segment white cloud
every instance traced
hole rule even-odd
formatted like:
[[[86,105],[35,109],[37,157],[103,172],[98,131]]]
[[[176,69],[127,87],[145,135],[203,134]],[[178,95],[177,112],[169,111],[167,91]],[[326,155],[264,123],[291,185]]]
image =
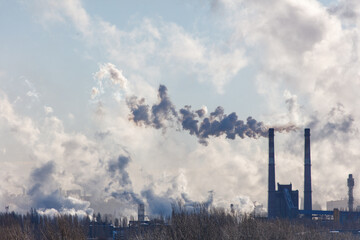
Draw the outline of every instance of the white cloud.
[[[29,97],[31,97],[35,99],[35,100],[39,100],[39,94],[34,86],[29,80],[24,77],[20,77],[22,78],[29,89],[26,94]]]
[[[160,72],[167,72],[171,66],[172,71],[179,72],[187,71],[188,73],[195,74],[200,81],[210,81],[219,93],[224,93],[224,86],[232,80],[248,63],[244,48],[242,47],[242,43],[229,45],[225,40],[220,44],[211,40],[211,38],[200,37],[196,34],[185,31],[182,27],[174,23],[168,23],[160,19],[155,21],[148,18],[145,18],[136,23],[135,27],[129,31],[120,30],[117,26],[98,18],[92,18],[86,11],[79,1],[66,1],[59,3],[55,1],[46,2],[37,0],[37,5],[41,10],[40,12],[46,22],[49,19],[59,19],[70,22],[74,28],[82,33],[83,40],[91,46],[97,45],[102,47],[111,60],[125,69],[131,71],[146,78],[152,77],[158,77]],[[110,66],[103,65],[104,70],[110,71]]]
[[[46,115],[52,113],[53,113],[53,108],[52,108],[48,106],[44,106],[44,110]]]
[[[69,112],[68,117],[71,121],[72,120],[75,118],[74,114],[70,113]]]
[[[24,144],[28,143],[33,144],[38,140],[40,132],[33,122],[29,117],[20,117],[15,113],[13,108],[6,95],[2,92],[0,92],[0,97],[1,101],[0,108],[0,121],[5,125],[7,125],[16,138]]]
[[[25,193],[16,195],[16,199],[12,197],[12,191],[5,193],[0,198],[1,203],[11,202],[11,209],[18,211],[26,211],[30,207],[29,203],[35,204],[39,203],[39,211],[43,214],[71,213],[82,214],[87,211],[89,206],[82,201],[78,203],[74,200],[61,197],[58,188],[65,189],[80,189],[92,196],[90,206],[101,206],[105,209],[103,201],[113,199],[112,193],[133,192],[139,194],[139,198],[148,198],[147,203],[151,206],[151,211],[156,212],[154,201],[162,201],[167,210],[171,207],[169,203],[174,200],[183,198],[181,194],[187,194],[188,198],[198,201],[206,201],[209,189],[220,195],[215,202],[220,204],[220,199],[233,196],[234,192],[226,192],[223,188],[223,184],[243,185],[228,173],[241,165],[235,161],[244,162],[246,158],[238,157],[232,162],[231,157],[239,149],[223,139],[217,141],[220,148],[209,151],[200,145],[189,151],[186,142],[194,139],[190,136],[176,136],[175,131],[165,136],[160,132],[153,129],[139,128],[128,121],[128,113],[124,102],[118,106],[122,111],[118,112],[108,111],[99,122],[94,123],[93,133],[97,132],[100,138],[88,136],[79,132],[67,132],[61,120],[52,114],[36,121],[15,111],[13,106],[4,95],[0,105],[0,118],[3,122],[2,130],[17,128],[17,133],[9,136],[16,137],[20,144],[16,148],[28,148],[32,157],[27,157],[28,164],[34,169],[27,180],[14,178],[9,184],[17,189],[21,186]],[[109,173],[109,163],[114,162],[122,154],[126,156],[130,153],[132,160],[127,168],[123,169],[129,174],[130,184],[123,184],[123,176]],[[254,173],[258,172],[255,162],[247,166],[247,171],[242,172],[251,178],[254,184],[261,180]],[[136,208],[133,202],[127,202],[120,197],[116,202],[124,204],[124,213]],[[53,201],[55,205],[44,206],[40,204],[43,198]],[[8,170],[10,175],[17,176],[15,170]],[[209,172],[214,172],[211,181],[208,177]],[[140,196],[141,191],[146,191],[148,195]],[[217,161],[220,156],[226,160],[222,162]],[[35,187],[37,183],[42,183],[37,191]],[[106,104],[103,108],[108,109],[112,104]],[[244,185],[241,190],[245,192],[248,187]],[[177,170],[180,166],[189,171]],[[150,177],[151,181],[147,181],[144,176]],[[62,204],[63,208],[59,209],[57,204]],[[46,180],[42,181],[43,176],[47,176]],[[144,175],[139,174],[141,168]],[[107,209],[112,214],[113,209]],[[188,140],[184,142],[184,137]],[[173,155],[172,159],[168,158]]]
[[[98,160],[122,147],[133,155],[134,162],[129,167],[130,174],[137,175],[140,168],[146,169],[144,175],[150,175],[151,183],[158,183],[158,194],[172,190],[178,195],[179,191],[168,186],[173,178],[179,189],[186,189],[191,197],[205,198],[208,190],[214,189],[215,193],[229,200],[245,193],[266,203],[266,140],[242,140],[231,142],[222,138],[210,140],[211,149],[196,145],[196,140],[177,132],[170,132],[163,135],[152,129],[140,128],[129,124],[127,107],[120,100],[118,90],[105,85],[104,77],[120,85],[128,82],[117,66],[122,68],[127,78],[131,79],[131,92],[144,97],[155,96],[150,102],[155,100],[156,95],[154,87],[162,79],[185,72],[200,81],[208,81],[221,93],[226,85],[237,78],[241,70],[249,66],[255,69],[257,91],[265,100],[268,113],[264,117],[269,124],[292,121],[303,127],[311,126],[312,134],[314,199],[322,203],[346,188],[343,182],[348,172],[360,171],[360,166],[355,162],[360,156],[358,148],[360,141],[357,132],[360,113],[357,107],[360,103],[358,92],[360,85],[358,10],[359,5],[354,1],[342,1],[328,9],[315,0],[296,1],[292,0],[269,1],[261,0],[213,0],[214,12],[222,26],[210,26],[224,34],[219,41],[199,32],[189,32],[179,25],[160,19],[135,19],[130,28],[125,30],[98,17],[90,16],[79,1],[36,1],[44,19],[69,23],[82,34],[84,42],[101,50],[107,60],[117,64],[103,64],[95,76],[102,80],[92,90],[92,98],[108,91],[118,100],[115,105],[112,101],[99,101],[102,117],[95,121],[96,129],[104,139],[102,145],[83,134],[68,134],[59,119],[48,117],[44,126],[38,126],[26,116],[22,118],[5,108],[10,102],[2,104],[2,119],[18,129],[20,138],[36,143],[41,136],[47,136],[51,141],[37,145],[36,156],[42,159],[51,158],[54,151],[56,160],[67,166],[69,161],[77,166],[69,171],[76,176],[66,183],[70,185],[73,180],[87,188],[91,177],[101,177],[104,172],[98,168],[105,163]],[[302,132],[279,135],[279,170],[277,177],[284,182],[292,181],[295,188],[302,189]],[[143,186],[143,177],[133,178],[133,186],[139,193]],[[87,168],[81,169],[82,165],[74,159],[88,163]],[[94,186],[100,189],[106,184],[105,180]],[[107,154],[105,150],[98,150],[99,146],[112,149]],[[159,177],[165,171],[171,178]],[[61,146],[74,138],[75,143]],[[36,92],[30,90],[28,95],[35,96]],[[187,169],[180,174],[178,168]],[[67,150],[72,154],[62,156]]]
[[[4,70],[0,69],[0,78],[2,78],[6,76],[6,72]]]
[[[81,32],[85,36],[83,37],[88,37],[92,34],[91,29],[91,21],[89,16],[86,11],[82,6],[81,0],[66,0],[62,1],[50,0],[51,1],[45,0],[34,0],[33,3],[34,4],[28,3],[25,4],[30,4],[30,7],[41,13],[37,15],[42,24],[46,25],[52,22],[59,22],[63,23],[68,21],[66,20],[70,20],[72,24],[73,24],[77,31]]]
[[[352,27],[356,26],[359,22],[360,10],[360,5],[358,1],[354,0],[341,0],[336,3],[337,4],[330,5],[328,10],[330,13],[335,15],[342,19],[343,21],[344,26],[348,27]]]
[[[120,85],[120,88],[125,89],[128,81],[124,76],[122,73],[122,70],[117,69],[114,64],[110,63],[105,63],[107,64],[100,65],[100,67],[99,71],[94,74],[94,78],[100,81],[104,80],[106,78],[110,79],[113,84],[116,85]]]
[[[93,87],[91,91],[91,99],[92,99],[96,98],[99,94],[99,89],[95,87]]]
[[[359,72],[360,62],[358,58],[359,52],[358,48],[359,40],[357,4],[352,1],[341,1],[329,11],[318,2],[310,0],[302,1],[283,0],[279,1],[225,1],[217,1],[217,9],[224,12],[227,18],[226,26],[234,31],[234,41],[244,40],[253,51],[248,57],[260,67],[257,73],[257,80],[258,92],[267,98],[269,111],[273,113],[269,116],[270,121],[274,121],[274,117],[287,118],[304,127],[311,127],[312,132],[313,176],[314,199],[325,205],[325,201],[341,196],[345,196],[345,181],[347,174],[358,170],[360,165],[354,163],[360,156],[360,152],[352,147],[360,143],[360,139],[356,133],[360,126],[359,121],[360,113],[356,106],[360,103],[356,89],[359,89]],[[301,144],[290,135],[285,138],[292,144],[286,144],[284,149],[279,150],[292,152],[287,159],[297,159],[296,153],[304,154],[295,149],[296,144]],[[300,182],[290,180],[302,190]],[[279,175],[284,179],[289,179],[291,175]],[[332,179],[327,179],[328,174],[332,174]],[[348,24],[350,13],[352,22]],[[284,115],[286,105],[288,113]]]

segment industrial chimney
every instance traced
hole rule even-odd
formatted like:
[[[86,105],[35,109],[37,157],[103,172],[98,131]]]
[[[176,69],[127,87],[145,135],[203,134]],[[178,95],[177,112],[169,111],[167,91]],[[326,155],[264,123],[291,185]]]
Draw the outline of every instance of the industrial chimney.
[[[268,134],[269,142],[269,158],[268,187],[268,218],[274,218],[275,216],[275,203],[276,205],[275,198],[275,167],[274,146],[274,130],[273,128],[269,128]]]
[[[310,129],[306,127],[305,132],[305,159],[304,178],[304,210],[307,211],[312,211],[312,199],[311,180],[311,165],[310,146]],[[311,216],[312,215],[308,216],[311,217]]]
[[[349,176],[347,180],[348,192],[348,204],[349,212],[352,212],[353,211],[353,207],[354,201],[353,194],[354,180],[351,173],[350,175],[349,173]]]
[[[138,206],[138,221],[140,222],[145,221],[145,207],[143,203],[140,203]]]

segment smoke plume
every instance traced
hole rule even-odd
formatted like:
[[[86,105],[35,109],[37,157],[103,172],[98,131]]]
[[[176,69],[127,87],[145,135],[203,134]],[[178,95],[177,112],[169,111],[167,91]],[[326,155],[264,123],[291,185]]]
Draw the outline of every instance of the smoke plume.
[[[207,109],[203,108],[198,110],[192,110],[190,105],[186,105],[178,112],[175,108],[168,95],[166,86],[160,84],[158,91],[158,103],[151,106],[147,105],[144,98],[139,99],[135,95],[127,99],[127,104],[131,112],[130,120],[134,122],[138,125],[143,125],[165,130],[168,124],[181,126],[183,130],[187,130],[191,135],[195,135],[201,144],[207,145],[207,139],[210,137],[217,137],[225,135],[226,138],[230,139],[234,139],[237,137],[243,138],[247,137],[252,138],[267,137],[267,132],[270,127],[256,120],[250,116],[245,121],[239,120],[237,114],[234,112],[226,115],[223,107],[219,106],[207,116]],[[297,127],[293,124],[286,124],[288,125],[272,126],[278,132],[285,132],[297,130]]]
[[[32,187],[29,190],[27,194],[30,199],[31,206],[39,210],[40,213],[45,213],[50,210],[53,213],[73,213],[77,214],[81,216],[91,215],[93,213],[93,209],[90,208],[90,202],[70,197],[64,197],[58,188],[59,184],[54,178],[53,175],[56,170],[56,166],[53,161],[49,161],[38,168],[34,169],[31,174]]]
[[[108,63],[107,63],[100,66],[100,70],[96,73],[95,73],[94,77],[100,81],[104,79],[105,78],[109,78],[112,82],[114,85],[119,84],[121,88],[125,88],[128,80],[123,76],[122,71],[117,69],[114,64]]]
[[[145,104],[145,99],[139,99],[135,96],[131,97],[127,99],[127,104],[131,111],[132,115],[130,119],[134,121],[136,124],[140,125],[142,124],[151,126],[157,129],[166,129],[166,121],[173,121],[178,118],[178,114],[174,106],[170,100],[167,94],[167,89],[164,85],[160,85],[158,91],[158,95],[159,103],[153,105],[150,109],[150,106]]]
[[[126,169],[132,159],[128,156],[121,155],[115,160],[111,160],[108,164],[108,171],[111,177],[111,181],[108,184],[107,188],[105,188],[105,192],[110,192],[110,195],[116,199],[123,200],[132,203],[138,204],[143,203],[142,199],[138,194],[134,193],[132,186],[132,182],[128,173]]]

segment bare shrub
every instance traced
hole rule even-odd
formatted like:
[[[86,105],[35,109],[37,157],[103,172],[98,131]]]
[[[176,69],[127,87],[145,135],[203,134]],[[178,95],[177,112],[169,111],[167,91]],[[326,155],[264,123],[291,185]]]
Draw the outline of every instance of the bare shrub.
[[[314,239],[318,240],[337,239],[359,239],[351,233],[330,233],[329,229],[324,228],[314,222],[306,224],[300,220],[292,221],[282,219],[270,220],[263,218],[256,218],[247,215],[239,216],[227,213],[222,209],[217,209],[213,208],[209,210],[206,208],[202,207],[190,212],[180,208],[173,212],[170,222],[166,225],[140,232],[130,237],[130,239],[137,239],[145,240],[149,239],[158,240],[168,239],[179,240],[205,239],[210,240],[245,240],[249,239],[256,240],[309,240]]]

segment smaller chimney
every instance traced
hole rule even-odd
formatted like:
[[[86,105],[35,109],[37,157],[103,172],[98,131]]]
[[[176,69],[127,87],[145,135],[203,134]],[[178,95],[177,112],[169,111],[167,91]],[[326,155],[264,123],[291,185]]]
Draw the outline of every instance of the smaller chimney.
[[[347,180],[348,192],[348,206],[349,212],[352,212],[353,211],[353,207],[354,201],[353,194],[354,180],[351,173],[350,175],[349,173],[349,176]]]
[[[230,204],[230,210],[232,215],[236,214],[235,213],[235,211],[234,204]]]
[[[138,221],[140,222],[145,221],[145,208],[144,203],[143,205],[142,203],[138,205]]]

